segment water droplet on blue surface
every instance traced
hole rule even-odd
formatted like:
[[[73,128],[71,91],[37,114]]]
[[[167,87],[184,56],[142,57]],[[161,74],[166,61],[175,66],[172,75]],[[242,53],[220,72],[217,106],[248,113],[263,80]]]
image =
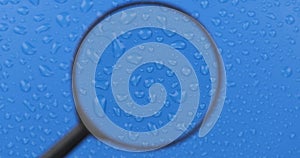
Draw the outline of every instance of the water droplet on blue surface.
[[[83,0],[81,1],[80,10],[83,12],[87,12],[92,8],[94,4],[93,0]]]
[[[22,45],[22,50],[24,54],[28,55],[32,55],[36,53],[37,51],[35,47],[35,45],[34,47],[31,43],[27,42],[23,42]]]
[[[181,50],[186,48],[186,43],[183,41],[180,40],[173,42],[171,45],[173,48]]]
[[[26,27],[23,26],[19,26],[19,25],[13,28],[15,29],[13,31],[17,34],[21,35],[25,35],[27,32]]]
[[[24,92],[26,92],[30,91],[31,87],[31,84],[26,80],[21,80],[20,83],[21,90]]]
[[[207,0],[201,0],[200,3],[201,7],[204,9],[208,7],[209,5],[209,1]]]
[[[49,77],[53,75],[55,73],[52,71],[53,70],[48,67],[49,66],[43,65],[39,65],[39,70],[42,76],[47,77]]]
[[[290,25],[291,25],[295,23],[295,18],[291,15],[287,15],[285,18],[285,22]]]
[[[56,16],[56,20],[59,25],[60,26],[64,28],[64,27],[68,27],[70,25],[71,19],[70,15],[66,12],[62,12],[64,13],[61,13]]]
[[[141,29],[138,33],[139,38],[143,40],[149,39],[152,35],[152,31],[149,29]]]
[[[281,74],[285,77],[287,78],[292,76],[293,72],[291,67],[285,67],[285,68],[281,70]]]
[[[27,7],[24,6],[19,8],[18,7],[17,12],[21,15],[27,15],[29,13],[29,9]]]
[[[6,31],[8,29],[8,25],[4,23],[0,23],[0,31]]]
[[[44,32],[50,29],[50,24],[45,24],[38,26],[35,30],[36,33],[39,34]]]

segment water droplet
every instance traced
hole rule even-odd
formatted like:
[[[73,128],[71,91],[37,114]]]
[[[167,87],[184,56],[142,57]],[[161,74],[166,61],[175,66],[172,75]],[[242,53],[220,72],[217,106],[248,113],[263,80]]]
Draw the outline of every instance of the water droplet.
[[[136,75],[138,76],[132,76],[130,80],[131,85],[136,86],[138,85],[142,77],[141,75]]]
[[[50,29],[50,24],[44,24],[42,25],[41,25],[35,29],[35,31],[38,35],[39,34],[46,31]]]
[[[131,23],[136,17],[137,13],[133,13],[127,14],[126,12],[122,12],[122,14],[120,18],[120,21],[124,24],[126,25],[127,24]]]
[[[281,70],[282,75],[287,78],[290,78],[288,77],[292,76],[293,72],[291,67],[285,67],[285,68]]]
[[[80,10],[83,12],[87,12],[92,8],[94,4],[93,0],[82,0],[80,7]]]
[[[45,36],[45,38],[44,36],[42,40],[44,44],[48,44],[53,41],[53,37],[51,36]]]
[[[192,91],[195,91],[199,89],[199,84],[197,83],[193,83],[195,84],[190,84],[190,86],[189,86]]]
[[[145,95],[146,94],[142,91],[135,91],[134,94],[135,97],[138,98],[143,98]]]
[[[219,26],[221,23],[221,19],[219,18],[212,18],[211,22],[216,26]]]
[[[269,13],[268,12],[267,17],[272,20],[276,20],[276,15],[273,13]]]
[[[138,33],[139,38],[143,40],[145,40],[149,39],[152,35],[152,31],[149,29],[141,29]]]
[[[209,1],[207,0],[203,0],[199,2],[201,3],[200,4],[203,9],[207,8],[209,5]]]
[[[38,14],[33,17],[33,18],[35,22],[40,22],[44,20],[45,19],[45,15],[43,14]]]
[[[25,35],[27,33],[26,29],[27,28],[23,26],[19,26],[19,25],[15,27],[13,31],[17,34],[21,35]]]
[[[140,133],[136,132],[129,131],[128,139],[129,137],[129,139],[134,141],[138,139],[139,135],[139,134]]]
[[[8,90],[8,85],[7,84],[2,82],[1,84],[0,82],[0,87],[3,92],[7,92]]]
[[[19,8],[18,7],[17,12],[21,15],[27,15],[29,13],[29,9],[27,7],[24,6]]]
[[[110,82],[108,81],[103,80],[105,81],[97,81],[95,87],[98,88],[103,89],[101,90],[106,90],[109,88]]]
[[[61,47],[61,44],[57,42],[54,42],[51,47],[50,53],[52,54],[56,54]]]
[[[156,81],[152,78],[149,78],[144,81],[144,85],[147,89],[148,88]]]
[[[180,40],[173,42],[171,45],[173,48],[181,50],[186,48],[186,43],[184,41]]]
[[[132,64],[138,65],[138,64],[142,62],[143,57],[140,55],[136,53],[135,54],[127,56],[127,60],[126,58],[127,62],[128,62]]]
[[[188,76],[190,75],[192,71],[190,67],[184,66],[186,67],[183,67],[181,71],[183,75]]]
[[[8,29],[8,25],[4,23],[0,23],[0,31],[6,31]]]
[[[26,92],[30,91],[31,87],[31,84],[26,80],[21,80],[20,83],[21,90],[24,92]]]
[[[31,43],[27,42],[23,42],[22,45],[22,50],[24,54],[28,55],[32,55],[36,53],[38,51],[36,49]]]
[[[206,75],[209,73],[209,70],[207,65],[201,65],[200,70],[201,74]]]
[[[54,73],[48,66],[44,65],[39,65],[39,70],[42,76],[48,77],[53,75]]]
[[[291,25],[295,23],[295,18],[291,15],[287,15],[285,18],[285,22],[290,25]]]
[[[69,26],[71,21],[71,18],[69,14],[65,12],[61,13],[56,16],[56,20],[59,25],[60,26],[64,28]]]

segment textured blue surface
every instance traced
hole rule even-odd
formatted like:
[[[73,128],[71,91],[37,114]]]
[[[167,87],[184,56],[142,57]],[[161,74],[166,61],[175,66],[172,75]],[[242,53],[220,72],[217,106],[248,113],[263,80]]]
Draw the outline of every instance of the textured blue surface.
[[[216,1],[198,0],[193,0],[184,3],[178,0],[165,0],[165,2],[178,6],[196,17],[209,31],[220,49],[226,67],[227,79],[227,97],[221,117],[212,131],[205,137],[201,139],[196,135],[173,147],[146,153],[130,153],[117,150],[105,145],[94,138],[90,137],[77,147],[69,156],[74,157],[236,157],[287,157],[296,158],[300,157],[300,124],[299,120],[300,94],[300,2],[296,0],[277,1],[271,0],[254,1],[250,0],[220,0]],[[95,19],[110,9],[127,1],[56,0],[50,2],[35,0],[0,0],[0,134],[1,138],[0,149],[0,157],[37,157],[74,126],[77,122],[71,88],[71,67],[76,47],[87,28]]]

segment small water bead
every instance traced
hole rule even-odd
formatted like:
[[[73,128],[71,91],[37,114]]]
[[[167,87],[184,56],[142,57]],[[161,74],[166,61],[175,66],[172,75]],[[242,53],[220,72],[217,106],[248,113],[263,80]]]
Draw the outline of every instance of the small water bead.
[[[27,15],[29,13],[29,9],[27,7],[24,6],[19,8],[18,7],[17,12],[21,15]]]
[[[69,26],[71,21],[71,17],[70,16],[67,12],[62,12],[64,13],[61,13],[56,16],[56,20],[59,25],[59,26],[64,28]]]
[[[152,31],[149,29],[143,29],[138,32],[138,37],[143,40],[147,40],[147,39],[151,38],[152,34]]]
[[[184,41],[180,40],[179,40],[177,41],[176,41],[172,43],[171,44],[172,47],[176,49],[182,50],[186,48],[186,43]]]

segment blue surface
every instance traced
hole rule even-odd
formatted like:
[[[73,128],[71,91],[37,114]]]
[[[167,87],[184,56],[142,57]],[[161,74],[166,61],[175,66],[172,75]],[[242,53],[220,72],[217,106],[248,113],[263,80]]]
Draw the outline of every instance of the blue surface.
[[[201,139],[196,135],[173,147],[146,153],[132,153],[116,150],[91,137],[87,139],[72,152],[68,157],[252,157],[281,157],[296,158],[300,157],[300,124],[299,120],[300,94],[300,2],[296,0],[285,1],[221,0],[216,1],[194,0],[184,3],[178,0],[166,1],[165,2],[178,6],[196,17],[209,31],[220,49],[226,67],[227,79],[227,96],[221,116],[213,130],[205,137]],[[49,2],[34,0],[21,1],[17,0],[0,0],[0,7],[0,139],[0,157],[37,157],[74,126],[77,122],[71,88],[71,67],[76,47],[87,28],[95,19],[110,9],[128,1],[96,1],[84,0],[77,1],[57,0]]]

